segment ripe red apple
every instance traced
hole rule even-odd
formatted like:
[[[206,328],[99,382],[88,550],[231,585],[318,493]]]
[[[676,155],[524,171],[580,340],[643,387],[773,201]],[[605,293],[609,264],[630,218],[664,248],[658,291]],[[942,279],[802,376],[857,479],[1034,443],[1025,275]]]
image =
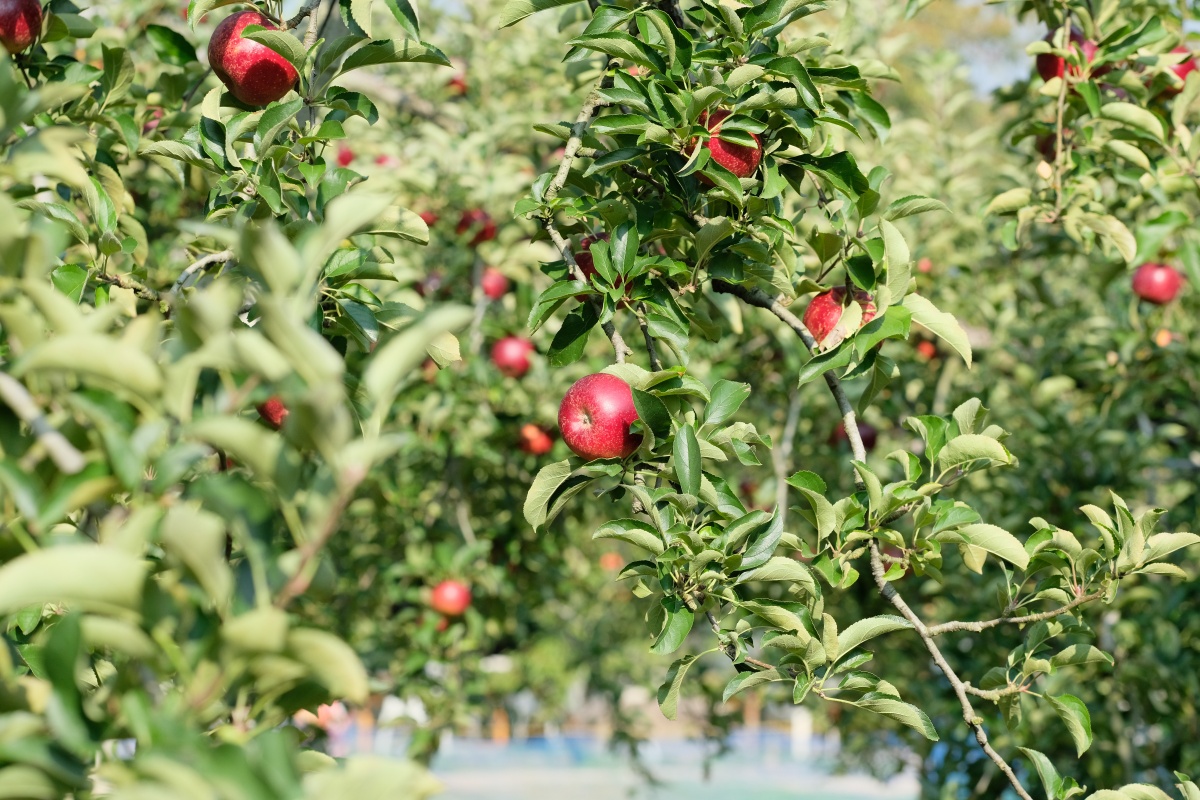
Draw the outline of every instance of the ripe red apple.
[[[1042,53],[1036,56],[1036,69],[1044,81],[1048,81],[1056,77],[1063,77],[1068,70],[1066,59],[1051,53]],[[1090,63],[1094,58],[1098,47],[1095,42],[1084,38],[1082,31],[1072,27],[1069,38],[1068,47],[1082,53],[1085,62]],[[1080,75],[1080,68],[1071,64],[1069,71],[1072,76]],[[1045,41],[1053,43],[1057,31],[1052,31],[1045,37]],[[1108,71],[1107,64],[1097,69],[1094,73],[1098,75]]]
[[[713,161],[727,169],[739,178],[749,177],[757,169],[762,157],[762,142],[756,134],[750,134],[756,144],[752,147],[725,141],[718,138],[722,121],[732,114],[727,110],[717,110],[710,116],[706,111],[700,116],[700,123],[706,126],[712,134],[704,146],[709,149]]]
[[[349,165],[354,161],[354,152],[348,147],[343,145],[338,148],[336,159],[339,166],[343,168],[349,167]]]
[[[496,268],[490,266],[485,268],[481,277],[480,285],[485,295],[492,300],[499,300],[509,291],[510,285],[506,276]]]
[[[159,106],[149,110],[147,118],[142,127],[142,134],[147,135],[158,128],[164,115],[164,110]]]
[[[933,263],[931,259],[927,258],[921,258],[917,263],[917,268],[919,272],[927,274],[933,271]]]
[[[461,236],[471,230],[479,228],[467,245],[473,247],[477,246],[481,243],[492,240],[496,237],[497,231],[496,224],[487,212],[478,208],[463,212],[456,227],[456,233]]]
[[[247,105],[262,107],[282,98],[294,87],[298,78],[295,68],[282,56],[264,45],[243,37],[242,32],[248,25],[260,25],[267,30],[277,30],[277,26],[257,11],[242,11],[230,15],[218,25],[209,44],[207,57],[214,72],[236,98]]]
[[[926,360],[931,360],[938,356],[938,350],[937,346],[934,342],[927,340],[921,340],[915,344],[915,348],[918,354]]]
[[[876,428],[868,423],[858,420],[857,425],[864,448],[868,451],[874,450],[878,439],[878,432]],[[849,438],[843,422],[839,422],[828,438],[828,445],[835,447],[844,442],[848,442]]]
[[[1197,66],[1195,59],[1191,57],[1191,52],[1186,46],[1179,46],[1170,51],[1174,54],[1188,54],[1189,57],[1185,60],[1171,68],[1177,77],[1182,81],[1186,80],[1188,74],[1196,70]],[[1183,91],[1181,87],[1172,86],[1167,86],[1163,93],[1169,95],[1176,95]]]
[[[436,224],[439,219],[439,215],[431,211],[422,211],[419,215],[422,220],[430,227]]]
[[[619,571],[624,565],[624,558],[618,553],[610,551],[601,555],[599,562],[601,568],[606,571]]]
[[[284,422],[289,413],[289,411],[279,396],[273,396],[255,407],[261,419],[267,426],[277,430],[281,429]]]
[[[552,449],[554,439],[541,427],[532,423],[525,423],[520,430],[518,448],[523,452],[532,455],[544,455]]]
[[[1156,263],[1146,263],[1138,267],[1132,279],[1132,287],[1135,293],[1142,299],[1152,303],[1162,305],[1170,302],[1177,296],[1182,286],[1183,280],[1182,274],[1169,265]]]
[[[463,96],[467,94],[469,87],[465,74],[460,72],[450,78],[446,85],[451,94],[458,96]]]
[[[567,391],[560,405],[558,423],[564,442],[578,455],[587,460],[617,458],[626,458],[636,451],[642,439],[641,435],[630,431],[630,426],[638,417],[629,384],[614,375],[598,373],[581,378]]]
[[[0,42],[10,54],[18,53],[30,47],[40,35],[43,21],[43,12],[39,0],[0,0]]]
[[[471,604],[471,592],[468,586],[455,580],[444,580],[433,589],[430,604],[433,609],[439,613],[448,616],[461,616]]]
[[[815,296],[804,312],[802,321],[819,345],[831,348],[840,343],[849,333],[838,328],[846,302],[846,287],[839,286]],[[860,327],[870,322],[876,314],[876,307],[870,294],[864,291],[856,290],[852,298],[862,308],[862,317]]]
[[[392,167],[398,166],[400,162],[396,157],[388,154],[378,154],[374,160],[374,162],[377,166]],[[424,214],[421,214],[422,218],[424,218]]]
[[[502,374],[515,378],[521,378],[529,371],[531,364],[529,356],[536,349],[530,340],[515,336],[508,336],[497,341],[491,351],[491,357],[494,364]]]

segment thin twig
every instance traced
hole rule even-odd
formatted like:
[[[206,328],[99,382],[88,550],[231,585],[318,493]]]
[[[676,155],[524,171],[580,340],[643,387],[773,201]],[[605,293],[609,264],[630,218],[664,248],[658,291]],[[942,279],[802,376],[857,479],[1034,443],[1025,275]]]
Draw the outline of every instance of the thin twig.
[[[4,401],[22,421],[28,425],[60,472],[70,475],[80,473],[86,464],[86,458],[61,433],[50,424],[32,396],[22,383],[5,372],[0,372],[0,400]]]
[[[953,621],[933,626],[927,629],[931,636],[938,636],[946,633],[962,631],[979,632],[1005,624],[1024,625],[1055,618],[1071,611],[1078,607],[1101,598],[1104,593],[1101,589],[1090,594],[1079,597],[1065,605],[1048,611],[1033,614],[1018,616],[1007,615],[991,620],[972,622]]]
[[[311,15],[315,16],[315,13],[320,4],[321,0],[309,0],[298,12],[297,14],[288,20],[282,25],[282,29],[289,30],[296,28],[302,22]]]
[[[655,342],[649,330],[648,322],[646,314],[646,307],[644,303],[639,303],[636,310],[636,314],[644,339],[650,363],[651,369],[656,372],[662,370],[662,365],[657,353]]]
[[[1007,761],[994,750],[990,744],[981,719],[973,708],[964,683],[948,664],[924,623],[908,605],[892,584],[887,581],[877,541],[873,539],[868,542],[871,559],[871,571],[881,595],[887,600],[912,624],[933,660],[950,683],[962,707],[964,719],[973,732],[980,747],[1004,774],[1021,800],[1032,800]],[[815,341],[800,320],[778,301],[760,290],[753,290],[720,281],[713,281],[713,290],[732,294],[750,304],[770,311],[792,328],[809,350],[814,351]],[[843,422],[855,461],[865,461],[866,454],[853,410],[839,380],[831,370],[823,374],[843,418]]]
[[[123,288],[133,292],[135,295],[144,299],[157,301],[161,299],[159,293],[137,282],[122,276],[99,273],[95,277],[99,282]]]
[[[1010,684],[1002,689],[986,690],[979,689],[973,686],[969,683],[963,683],[964,689],[968,694],[992,701],[996,702],[1004,697],[1028,691],[1028,687],[1023,684]]]
[[[772,450],[772,459],[776,482],[776,508],[781,520],[780,524],[786,531],[788,504],[788,489],[787,478],[790,471],[790,460],[802,405],[800,391],[792,391],[783,429],[777,446]]]
[[[171,293],[176,294],[182,290],[188,282],[190,276],[219,264],[223,264],[233,259],[234,255],[232,250],[229,249],[207,255],[194,262],[183,271],[172,287]]]
[[[275,607],[282,609],[287,607],[290,602],[307,590],[314,576],[308,573],[309,564],[322,550],[336,532],[342,515],[350,501],[359,482],[352,480],[340,490],[318,535],[300,548],[300,557],[295,571],[277,596],[274,603]]]

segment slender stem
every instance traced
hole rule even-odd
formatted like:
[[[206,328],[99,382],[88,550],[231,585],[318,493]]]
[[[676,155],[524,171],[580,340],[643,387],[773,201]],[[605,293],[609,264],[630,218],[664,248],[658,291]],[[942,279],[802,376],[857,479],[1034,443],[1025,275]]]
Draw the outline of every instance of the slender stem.
[[[309,565],[320,553],[337,530],[341,517],[352,497],[359,481],[351,481],[348,485],[344,486],[337,496],[320,531],[315,538],[305,543],[301,548],[300,557],[295,571],[276,597],[274,604],[277,608],[286,608],[291,601],[307,590],[315,574],[310,574]]]
[[[285,30],[290,30],[295,28],[308,17],[312,16],[316,16],[315,12],[319,7],[321,0],[309,0],[298,12],[297,14],[285,22],[282,27]]]
[[[962,631],[979,632],[1005,624],[1025,625],[1054,618],[1067,613],[1078,607],[1101,598],[1104,593],[1101,589],[1090,594],[1079,597],[1065,605],[1048,611],[1033,614],[1017,616],[1008,615],[991,620],[972,622],[952,621],[927,628],[931,636],[938,636],[946,633]]]
[[[646,307],[644,303],[639,303],[636,312],[640,327],[643,335],[652,371],[658,371],[662,369],[662,365],[657,353],[655,342],[648,328],[648,321],[646,315]]]
[[[99,273],[95,276],[99,282],[120,287],[134,292],[136,296],[149,300],[161,300],[159,293],[137,282],[122,276],[110,275],[103,273]]]
[[[22,383],[5,372],[0,372],[0,400],[4,401],[20,419],[28,425],[60,472],[70,475],[80,473],[86,464],[86,458],[61,433],[50,424],[32,396]]]
[[[234,255],[233,250],[225,250],[204,256],[191,264],[183,271],[172,287],[171,293],[176,294],[184,288],[190,276],[219,264],[225,263],[233,259]]]
[[[1021,800],[1032,800],[1007,761],[992,748],[982,722],[972,705],[965,684],[948,664],[923,621],[908,605],[892,584],[885,578],[885,569],[876,540],[870,539],[869,544],[872,575],[881,594],[912,624],[930,655],[949,682],[962,707],[964,719],[973,732],[980,747],[1008,779]],[[714,290],[732,294],[752,305],[768,310],[792,328],[810,351],[814,350],[815,342],[800,320],[776,299],[759,290],[752,290],[719,281],[713,281]],[[855,461],[865,461],[866,456],[854,412],[838,378],[831,370],[823,374],[842,417]]]

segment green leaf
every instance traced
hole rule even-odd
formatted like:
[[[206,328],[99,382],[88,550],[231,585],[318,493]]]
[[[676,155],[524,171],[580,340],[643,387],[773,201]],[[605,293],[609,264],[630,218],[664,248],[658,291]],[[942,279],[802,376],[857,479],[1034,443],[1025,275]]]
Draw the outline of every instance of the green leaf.
[[[168,27],[160,25],[151,24],[146,26],[145,33],[160,61],[177,66],[184,66],[197,60],[195,48],[183,35]]]
[[[589,334],[599,321],[599,315],[592,302],[586,302],[574,309],[564,320],[560,328],[553,338],[547,357],[548,365],[556,367],[565,366],[581,359]]]
[[[656,555],[663,554],[665,546],[658,532],[649,524],[633,519],[620,519],[607,522],[598,529],[593,535],[592,539],[617,539],[645,549]]]
[[[672,424],[671,416],[666,406],[661,399],[654,395],[635,388],[632,390],[635,407],[638,413],[638,417],[651,431],[657,439],[665,439],[670,435]]]
[[[651,652],[660,655],[665,655],[675,652],[685,641],[694,623],[694,613],[683,604],[677,597],[663,597],[660,602],[666,613],[663,629],[650,648]]]
[[[1034,764],[1046,794],[1047,800],[1057,800],[1061,791],[1063,781],[1056,769],[1046,756],[1038,751],[1022,747],[1020,749]]]
[[[499,20],[499,28],[508,27],[537,12],[571,4],[580,0],[508,0],[502,9]]]
[[[242,37],[257,42],[269,48],[287,60],[298,72],[302,71],[307,54],[302,42],[292,35],[284,31],[267,29],[260,25],[249,25],[243,30]]]
[[[377,40],[364,45],[351,53],[343,62],[340,69],[341,75],[362,67],[398,63],[428,63],[443,66],[451,66],[449,59],[439,50],[427,44],[405,39],[403,40]]]
[[[912,628],[911,623],[900,617],[892,615],[882,615],[859,620],[842,630],[838,636],[839,652],[844,655],[865,642],[876,637],[887,633]]]
[[[1031,189],[1020,187],[1006,191],[992,199],[984,211],[985,215],[1001,215],[1013,213],[1029,205],[1032,200]]]
[[[1068,694],[1057,696],[1047,694],[1046,697],[1067,728],[1075,744],[1078,756],[1082,756],[1090,747],[1093,739],[1090,715],[1086,705],[1079,698]]]
[[[0,567],[0,614],[10,614],[33,604],[62,603],[75,607],[113,613],[139,609],[147,565],[143,560],[115,547],[89,544],[74,544],[40,550],[19,556]]]
[[[580,47],[630,61],[638,65],[650,68],[657,72],[666,72],[666,66],[661,57],[647,46],[627,33],[614,31],[610,32],[581,35],[565,43],[572,47]]]
[[[952,439],[940,452],[937,459],[938,466],[944,473],[963,465],[979,461],[987,461],[989,466],[1012,464],[1012,458],[1004,446],[996,439],[980,434],[966,434]]]
[[[732,222],[727,217],[715,217],[706,221],[695,235],[696,259],[697,266],[702,265],[714,246],[719,242],[733,234],[734,230]]]
[[[726,380],[720,380],[712,388],[711,399],[705,410],[703,425],[719,425],[734,415],[752,391],[750,385]]]
[[[933,537],[939,541],[959,543],[981,548],[1009,562],[1023,570],[1028,566],[1029,556],[1018,539],[1010,533],[994,525],[977,523],[963,526],[955,530],[941,532]]]
[[[1069,646],[1063,650],[1051,657],[1050,662],[1055,668],[1092,663],[1101,663],[1111,666],[1115,663],[1112,656],[1100,649],[1091,645],[1078,643]]]
[[[771,558],[764,564],[750,571],[739,574],[737,584],[753,581],[783,581],[796,583],[805,587],[810,595],[815,596],[817,592],[816,582],[808,566],[790,557],[778,556]]]
[[[722,698],[722,702],[727,702],[734,696],[742,691],[765,683],[778,681],[791,680],[791,676],[783,673],[776,669],[742,672],[735,674],[725,687]]]
[[[658,688],[657,699],[664,717],[672,720],[676,719],[678,701],[682,683],[687,671],[693,663],[706,653],[686,656],[674,662],[668,671],[666,681]]]
[[[916,730],[932,741],[938,741],[939,737],[936,730],[927,715],[917,707],[891,697],[871,693],[851,704],[890,718]]]
[[[307,667],[311,675],[335,697],[343,698],[350,703],[363,703],[369,694],[368,675],[356,653],[347,644],[334,634],[321,630],[305,628],[294,628],[288,632],[286,641],[287,655]]]
[[[918,195],[910,195],[892,202],[883,216],[889,221],[932,211],[937,211],[950,213],[949,208],[939,200]]]
[[[285,102],[278,102],[270,105],[267,109],[263,111],[255,131],[255,145],[260,162],[269,156],[270,147],[276,140],[281,131],[294,119],[304,107],[304,101],[301,97]]]
[[[536,530],[546,522],[548,505],[554,494],[574,471],[569,459],[545,465],[538,473],[528,491],[523,508],[524,519]]]
[[[972,362],[972,350],[966,334],[956,319],[950,314],[939,310],[928,299],[914,292],[904,297],[902,305],[912,313],[912,321],[923,326],[942,339],[959,353],[970,368]]]
[[[701,454],[694,427],[689,424],[682,426],[676,436],[673,449],[674,465],[675,473],[680,486],[680,491],[684,494],[697,496],[700,491],[702,464]]]
[[[1102,106],[1100,110],[1101,118],[1118,122],[1148,136],[1156,141],[1163,141],[1163,123],[1151,112],[1146,109],[1132,103],[1122,102],[1111,102]]]

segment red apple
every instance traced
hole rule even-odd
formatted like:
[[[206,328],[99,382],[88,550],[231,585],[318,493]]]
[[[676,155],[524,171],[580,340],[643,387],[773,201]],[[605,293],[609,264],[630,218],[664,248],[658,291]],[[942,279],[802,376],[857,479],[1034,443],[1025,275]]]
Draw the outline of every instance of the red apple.
[[[243,37],[242,32],[248,25],[259,25],[268,30],[277,30],[277,26],[257,11],[242,11],[229,16],[218,25],[208,45],[208,60],[214,72],[236,98],[247,105],[262,107],[282,98],[294,87],[298,78],[296,70],[285,58],[261,43]]]
[[[480,285],[485,295],[492,300],[498,300],[504,296],[509,290],[510,286],[509,282],[505,275],[497,269],[489,266],[485,268],[481,277]]]
[[[725,141],[718,138],[722,121],[732,114],[727,110],[717,110],[711,116],[706,112],[701,115],[700,123],[706,125],[712,135],[704,145],[710,151],[712,160],[740,178],[748,177],[757,169],[762,157],[762,142],[756,134],[750,134],[756,144],[752,147]]]
[[[446,85],[451,94],[459,96],[463,96],[467,94],[469,86],[465,74],[458,73],[449,79]]]
[[[1160,328],[1154,335],[1153,339],[1156,345],[1162,348],[1168,347],[1172,342],[1174,337],[1171,331],[1165,328]]]
[[[277,430],[281,429],[284,421],[290,412],[278,395],[269,398],[264,402],[255,407],[262,420],[267,426]]]
[[[629,384],[614,375],[599,373],[583,377],[568,390],[561,403],[558,418],[558,424],[564,441],[572,451],[586,460],[620,458],[626,458],[636,451],[642,439],[641,435],[630,431],[630,426],[638,417]]]
[[[31,46],[40,35],[43,21],[43,13],[41,5],[37,0],[0,0],[0,42],[11,55],[25,50]]]
[[[601,555],[599,562],[601,568],[606,571],[619,571],[624,565],[624,558],[618,553],[610,551]]]
[[[456,227],[456,233],[462,235],[472,230],[479,229],[467,244],[473,248],[483,242],[492,240],[496,237],[497,229],[496,224],[487,212],[481,209],[472,209],[463,213]]]
[[[846,302],[847,291],[845,287],[840,286],[815,296],[804,312],[802,321],[819,345],[830,348],[834,347],[847,337],[848,332],[841,330],[839,325]],[[876,314],[876,307],[870,294],[864,291],[856,290],[852,299],[863,309],[860,327],[870,322]]]
[[[934,266],[930,258],[921,258],[917,263],[917,268],[919,272],[926,274],[932,272]]]
[[[420,218],[424,221],[427,226],[432,226],[436,224],[439,219],[439,215],[431,211],[424,211],[419,214]]]
[[[374,160],[374,163],[378,166],[391,167],[398,166],[399,160],[393,156],[388,154],[378,154]],[[421,214],[422,218],[424,218],[424,214]]]
[[[1181,81],[1186,81],[1187,75],[1197,69],[1197,63],[1191,56],[1191,52],[1186,46],[1179,46],[1170,51],[1174,54],[1187,54],[1188,58],[1180,63],[1171,68],[1174,73]],[[1182,87],[1178,87],[1170,85],[1164,90],[1164,94],[1173,95],[1177,95],[1182,91]]]
[[[868,451],[874,450],[878,437],[878,431],[871,425],[860,420],[857,425],[864,448]],[[848,442],[849,438],[843,423],[839,422],[828,438],[828,445],[835,447],[844,442]]]
[[[1052,53],[1042,53],[1036,56],[1036,69],[1044,81],[1048,81],[1056,77],[1063,77],[1068,70],[1066,59]],[[1082,31],[1072,27],[1069,38],[1068,47],[1082,53],[1085,62],[1090,63],[1094,58],[1098,47],[1096,43],[1084,38]],[[1053,43],[1058,31],[1052,31],[1045,37],[1045,41]],[[1080,74],[1080,68],[1072,64],[1069,69],[1070,75],[1075,76]],[[1096,70],[1094,74],[1102,74],[1109,70],[1105,65]]]
[[[439,613],[448,616],[461,616],[471,604],[471,592],[468,586],[455,580],[445,580],[435,586],[432,592],[430,604],[433,609]]]
[[[142,127],[142,134],[147,135],[158,128],[164,115],[164,110],[159,106],[149,110],[147,118]]]
[[[532,455],[544,455],[552,449],[553,441],[550,435],[540,426],[530,423],[525,423],[520,430],[518,448],[523,452]]]
[[[937,357],[938,353],[937,345],[933,342],[928,340],[921,340],[915,344],[915,349],[920,356],[926,360],[931,360]]]
[[[343,145],[338,148],[336,159],[339,166],[343,168],[349,167],[349,165],[354,161],[354,152],[348,147]]]
[[[1156,263],[1146,263],[1138,267],[1132,279],[1132,289],[1138,297],[1149,302],[1160,305],[1168,303],[1177,296],[1182,286],[1183,280],[1183,275],[1169,265]]]
[[[518,378],[522,377],[529,371],[531,364],[529,356],[536,349],[530,340],[515,336],[508,336],[497,341],[491,351],[492,361],[501,373],[509,377]]]

